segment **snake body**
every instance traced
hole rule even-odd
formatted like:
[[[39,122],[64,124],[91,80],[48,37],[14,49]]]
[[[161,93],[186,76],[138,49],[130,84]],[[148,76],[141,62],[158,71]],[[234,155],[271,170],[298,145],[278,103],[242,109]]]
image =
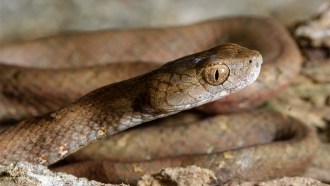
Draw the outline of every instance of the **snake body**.
[[[26,161],[47,165],[51,164],[76,151],[91,142],[103,137],[108,136],[144,122],[172,114],[218,99],[243,88],[255,81],[259,74],[263,57],[258,52],[233,44],[226,44],[206,51],[178,59],[144,75],[97,89],[64,108],[42,116],[23,121],[1,133],[0,154],[0,163],[8,163]]]
[[[134,185],[143,174],[154,174],[166,167],[184,167],[190,165],[196,165],[214,171],[220,184],[236,181],[258,181],[286,176],[295,176],[303,174],[307,167],[317,148],[317,137],[314,130],[298,121],[269,110],[261,110],[250,112],[218,116],[178,125],[178,123],[163,125],[159,123],[145,128],[139,128],[115,135],[107,140],[103,140],[99,143],[94,144],[81,152],[77,152],[77,155],[82,161],[55,168],[54,170],[73,174],[78,176],[109,183],[129,183]]]
[[[258,17],[232,17],[202,22],[190,25],[166,28],[120,30],[110,30],[60,35],[26,42],[0,46],[0,61],[12,65],[18,65],[33,68],[48,68],[47,70],[33,69],[28,69],[21,67],[0,66],[1,75],[0,80],[0,120],[15,119],[38,115],[57,109],[71,102],[85,94],[101,86],[133,77],[138,74],[143,74],[156,67],[152,62],[159,65],[165,62],[210,48],[220,44],[230,42],[237,43],[243,46],[260,51],[264,58],[263,70],[255,83],[244,90],[201,108],[205,111],[213,113],[235,111],[252,108],[259,105],[290,83],[300,70],[301,58],[298,48],[284,27],[273,19]],[[106,66],[76,69],[81,66],[104,65],[123,61],[126,64],[119,64],[120,68],[125,68],[119,76],[118,68],[114,68],[114,64],[107,68]],[[149,62],[144,68],[131,62]],[[26,92],[23,96],[17,92]]]

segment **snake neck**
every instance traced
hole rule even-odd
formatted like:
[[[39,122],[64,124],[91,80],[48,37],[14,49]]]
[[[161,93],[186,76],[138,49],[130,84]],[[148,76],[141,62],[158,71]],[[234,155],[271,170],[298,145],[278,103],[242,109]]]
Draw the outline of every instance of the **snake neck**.
[[[52,164],[92,142],[139,124],[146,121],[160,117],[161,113],[155,113],[148,105],[148,99],[145,99],[144,91],[147,84],[142,76],[133,79],[101,88],[85,96],[68,106],[54,112],[35,118],[23,121],[0,134],[2,141],[0,144],[0,163],[14,163],[20,161],[25,161],[47,165]],[[15,148],[10,148],[14,142],[16,144]]]

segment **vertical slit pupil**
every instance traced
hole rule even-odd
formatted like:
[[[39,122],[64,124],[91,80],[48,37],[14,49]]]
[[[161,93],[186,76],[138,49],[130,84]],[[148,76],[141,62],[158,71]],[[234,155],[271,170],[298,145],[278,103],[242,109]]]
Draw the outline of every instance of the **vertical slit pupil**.
[[[217,81],[219,79],[219,75],[218,68],[215,73],[215,80]]]

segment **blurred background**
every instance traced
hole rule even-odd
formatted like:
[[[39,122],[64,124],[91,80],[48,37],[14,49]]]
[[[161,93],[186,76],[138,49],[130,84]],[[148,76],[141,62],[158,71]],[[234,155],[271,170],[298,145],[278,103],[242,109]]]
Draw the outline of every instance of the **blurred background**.
[[[11,41],[32,39],[55,34],[60,32],[78,30],[95,30],[111,28],[136,27],[153,27],[184,24],[221,16],[247,14],[271,16],[276,18],[286,25],[289,25],[295,21],[304,19],[310,16],[323,3],[330,0],[261,0],[206,0],[202,1],[194,0],[141,0],[137,1],[121,0],[100,0],[96,1],[84,0],[58,0],[54,1],[34,0],[0,0],[0,43],[6,43]]]

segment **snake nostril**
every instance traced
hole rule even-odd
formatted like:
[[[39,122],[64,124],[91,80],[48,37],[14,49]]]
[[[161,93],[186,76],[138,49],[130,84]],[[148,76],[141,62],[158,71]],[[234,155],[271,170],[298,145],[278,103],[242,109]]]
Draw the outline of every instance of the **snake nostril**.
[[[251,58],[249,61],[250,65],[252,62]]]

